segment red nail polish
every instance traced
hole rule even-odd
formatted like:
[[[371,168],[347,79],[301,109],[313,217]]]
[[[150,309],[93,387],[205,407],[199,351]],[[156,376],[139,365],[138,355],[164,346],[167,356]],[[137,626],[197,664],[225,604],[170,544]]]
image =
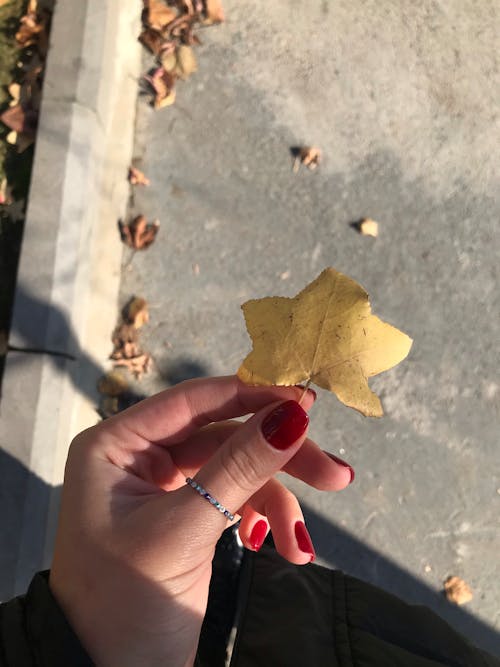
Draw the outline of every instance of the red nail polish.
[[[264,542],[267,532],[267,523],[263,520],[259,520],[252,529],[249,540],[251,546],[253,550],[258,551],[262,546]]]
[[[302,521],[297,521],[295,524],[295,535],[299,549],[303,552],[309,554],[311,561],[315,560],[316,556],[314,548],[308,531],[305,525]]]
[[[330,452],[325,452],[330,458],[340,465],[349,469],[350,473],[350,479],[349,484],[352,483],[355,477],[355,472],[354,470],[349,464],[333,454],[329,453]]]
[[[275,448],[279,450],[285,450],[296,442],[304,433],[307,428],[309,422],[309,418],[307,414],[297,402],[291,400],[283,403],[266,416],[262,423],[262,432],[265,439]]]

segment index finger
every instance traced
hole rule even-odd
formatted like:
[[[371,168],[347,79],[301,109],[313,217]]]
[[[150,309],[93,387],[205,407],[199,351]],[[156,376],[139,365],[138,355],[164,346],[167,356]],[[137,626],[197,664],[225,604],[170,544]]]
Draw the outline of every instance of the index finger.
[[[236,375],[223,377],[203,378],[185,381],[179,384],[139,403],[113,418],[107,420],[106,425],[109,429],[124,428],[147,441],[165,445],[177,444],[194,432],[210,423],[242,416],[256,412],[268,404],[280,400],[300,400],[304,392],[302,387],[250,386],[240,381]],[[306,410],[310,408],[314,401],[314,393],[308,390],[301,401],[302,407]]]

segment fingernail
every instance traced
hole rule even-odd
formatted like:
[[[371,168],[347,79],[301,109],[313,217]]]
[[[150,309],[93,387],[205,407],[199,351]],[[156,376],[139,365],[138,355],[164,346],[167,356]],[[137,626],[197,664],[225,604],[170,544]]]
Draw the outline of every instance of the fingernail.
[[[265,439],[275,448],[279,450],[285,450],[296,442],[304,433],[307,428],[309,421],[308,415],[297,402],[291,400],[283,403],[273,410],[262,422],[262,432]]]
[[[308,531],[305,525],[302,521],[297,521],[295,524],[295,535],[299,549],[303,552],[309,554],[311,561],[315,560],[316,556],[314,548]]]
[[[340,465],[349,469],[350,473],[350,479],[349,484],[352,483],[355,477],[355,472],[354,470],[348,463],[334,455],[328,452],[325,452],[330,458]]]
[[[258,551],[262,546],[264,542],[267,532],[267,523],[263,520],[257,521],[252,530],[249,539],[251,547],[254,551]]]

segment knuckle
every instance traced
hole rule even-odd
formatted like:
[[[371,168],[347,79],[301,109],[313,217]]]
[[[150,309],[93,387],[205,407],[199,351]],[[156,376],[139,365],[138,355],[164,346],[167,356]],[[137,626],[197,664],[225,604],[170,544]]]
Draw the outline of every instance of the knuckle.
[[[238,447],[235,442],[228,441],[226,446],[221,451],[221,466],[229,479],[244,491],[251,492],[265,480],[265,475],[262,467],[253,455],[244,448]]]

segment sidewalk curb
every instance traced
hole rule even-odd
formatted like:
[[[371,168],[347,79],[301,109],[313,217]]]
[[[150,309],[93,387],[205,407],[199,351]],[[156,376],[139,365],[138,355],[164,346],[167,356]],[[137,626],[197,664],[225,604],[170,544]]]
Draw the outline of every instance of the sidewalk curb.
[[[132,155],[136,100],[141,53],[137,39],[141,9],[137,0],[59,0],[55,8],[25,229],[18,275],[10,341],[12,346],[56,351],[72,357],[10,352],[6,361],[0,408],[0,441],[3,445],[0,472],[4,508],[0,544],[0,600],[25,590],[33,572],[50,565],[60,489],[69,442],[77,432],[96,423],[96,383],[110,353],[110,335],[116,320],[122,251],[116,224],[126,209],[129,187],[126,177]]]

